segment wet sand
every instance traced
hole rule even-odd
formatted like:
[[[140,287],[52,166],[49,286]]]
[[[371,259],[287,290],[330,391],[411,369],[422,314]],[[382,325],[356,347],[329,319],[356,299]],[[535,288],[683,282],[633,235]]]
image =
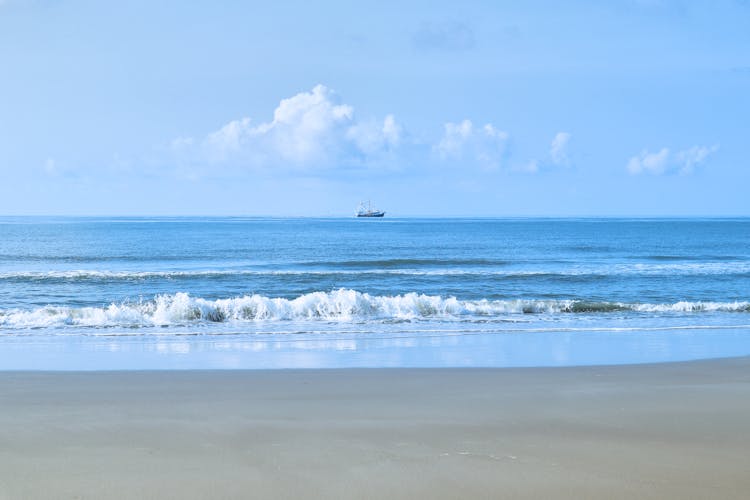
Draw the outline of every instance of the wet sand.
[[[671,364],[562,368],[502,369],[409,369],[115,372],[0,372],[0,499],[378,498],[750,498],[750,358],[736,358]]]

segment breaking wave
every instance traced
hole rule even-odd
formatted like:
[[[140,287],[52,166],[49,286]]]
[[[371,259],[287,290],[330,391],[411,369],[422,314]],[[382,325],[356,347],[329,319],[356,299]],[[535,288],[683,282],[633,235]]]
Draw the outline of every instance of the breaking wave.
[[[354,322],[439,319],[456,320],[478,318],[490,319],[517,314],[545,314],[608,313],[620,311],[639,313],[651,313],[750,312],[750,302],[679,302],[668,304],[656,304],[562,300],[460,300],[454,297],[431,296],[414,293],[391,296],[376,296],[347,289],[310,293],[291,299],[252,295],[223,299],[209,300],[183,293],[156,296],[153,300],[116,303],[103,307],[75,307],[48,306],[30,310],[16,309],[0,310],[0,328],[13,329],[71,327],[148,327],[220,322],[297,321],[331,321]]]

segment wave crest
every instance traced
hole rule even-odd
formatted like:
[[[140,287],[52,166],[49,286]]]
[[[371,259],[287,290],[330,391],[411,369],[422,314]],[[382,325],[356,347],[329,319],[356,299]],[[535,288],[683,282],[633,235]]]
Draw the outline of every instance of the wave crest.
[[[170,295],[159,295],[150,301],[113,303],[105,307],[86,307],[78,308],[50,306],[29,310],[13,309],[0,311],[0,328],[40,328],[74,326],[83,327],[146,327],[180,325],[208,322],[288,321],[297,320],[350,321],[441,319],[454,319],[478,317],[499,317],[512,314],[548,314],[607,313],[619,311],[644,313],[750,312],[750,302],[679,302],[671,304],[642,304],[572,300],[459,300],[454,297],[432,296],[414,293],[392,296],[377,296],[346,289],[305,294],[293,299],[273,298],[257,294],[224,299],[208,300],[181,292]]]

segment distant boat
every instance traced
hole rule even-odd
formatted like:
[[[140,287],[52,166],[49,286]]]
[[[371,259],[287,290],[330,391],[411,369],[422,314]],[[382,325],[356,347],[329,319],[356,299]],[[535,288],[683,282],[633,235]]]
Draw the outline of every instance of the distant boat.
[[[384,211],[373,209],[369,200],[368,201],[366,207],[364,203],[365,202],[361,202],[358,207],[356,215],[357,217],[380,218],[384,217],[385,213]]]

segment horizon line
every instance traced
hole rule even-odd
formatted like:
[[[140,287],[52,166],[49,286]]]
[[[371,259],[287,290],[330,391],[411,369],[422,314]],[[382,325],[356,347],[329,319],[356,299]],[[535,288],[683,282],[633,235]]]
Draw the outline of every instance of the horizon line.
[[[750,218],[750,214],[732,214],[704,215],[691,214],[681,215],[668,215],[650,214],[630,215],[622,214],[600,215],[583,214],[573,215],[546,215],[542,214],[528,215],[473,215],[469,214],[455,215],[440,215],[405,214],[386,216],[384,220],[393,219],[733,219]],[[355,215],[339,215],[335,214],[317,215],[289,215],[267,214],[203,214],[199,213],[185,214],[108,214],[0,214],[0,218],[121,218],[264,218],[287,219],[361,219]]]

